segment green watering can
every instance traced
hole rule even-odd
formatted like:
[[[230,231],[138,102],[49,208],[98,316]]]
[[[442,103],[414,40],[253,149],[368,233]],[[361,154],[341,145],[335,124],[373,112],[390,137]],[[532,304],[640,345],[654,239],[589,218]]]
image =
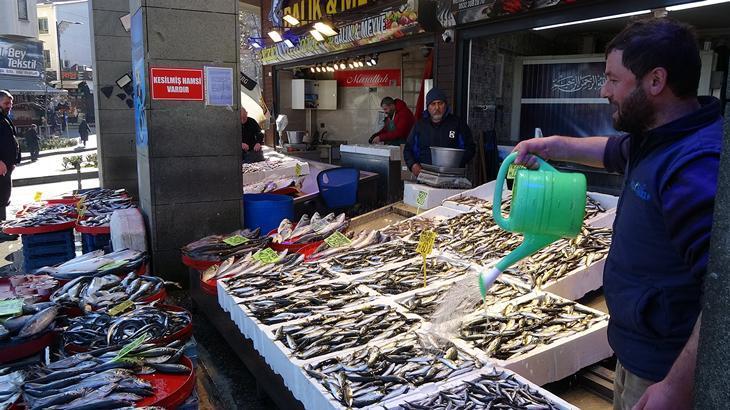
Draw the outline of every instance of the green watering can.
[[[492,270],[481,273],[479,279],[480,290],[483,298],[498,276],[509,267],[562,237],[576,237],[580,231],[585,213],[586,195],[586,180],[584,174],[560,172],[538,157],[539,168],[535,170],[519,169],[516,173],[513,185],[510,212],[507,218],[503,217],[501,211],[502,192],[507,171],[517,156],[516,152],[509,155],[502,163],[496,181],[492,209],[494,221],[503,229],[524,235],[524,242],[511,253],[500,260]]]

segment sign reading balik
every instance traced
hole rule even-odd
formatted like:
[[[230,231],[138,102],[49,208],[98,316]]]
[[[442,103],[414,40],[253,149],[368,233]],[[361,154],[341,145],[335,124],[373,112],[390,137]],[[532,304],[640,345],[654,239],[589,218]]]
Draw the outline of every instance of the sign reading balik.
[[[150,68],[151,94],[152,100],[171,100],[200,101],[204,100],[203,69],[165,68]]]

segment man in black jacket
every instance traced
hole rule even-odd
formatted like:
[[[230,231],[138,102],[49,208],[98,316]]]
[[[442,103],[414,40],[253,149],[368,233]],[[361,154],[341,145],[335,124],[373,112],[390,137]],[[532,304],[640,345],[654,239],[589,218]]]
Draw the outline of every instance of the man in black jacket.
[[[457,148],[465,150],[460,167],[464,167],[473,157],[475,153],[475,147],[470,128],[456,116],[450,112],[445,95],[440,89],[434,88],[427,93],[427,109],[421,119],[417,121],[408,138],[403,153],[404,159],[408,167],[416,177],[422,170],[421,164],[432,164],[430,147],[436,147]]]
[[[245,108],[241,107],[240,111],[240,115],[242,131],[242,147],[244,162],[248,163],[253,162],[263,161],[264,159],[261,152],[264,136],[259,125],[255,119],[248,117],[248,114]]]
[[[11,176],[13,170],[16,164],[20,163],[20,152],[18,143],[16,137],[16,130],[9,116],[13,103],[13,96],[8,92],[4,90],[0,90],[0,220],[6,220],[6,207],[9,203],[12,185]],[[0,234],[0,240],[14,239],[10,235]]]

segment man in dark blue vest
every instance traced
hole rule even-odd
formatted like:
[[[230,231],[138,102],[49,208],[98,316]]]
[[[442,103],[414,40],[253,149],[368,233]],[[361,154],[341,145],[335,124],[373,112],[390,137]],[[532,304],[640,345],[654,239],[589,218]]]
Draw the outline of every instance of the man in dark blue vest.
[[[720,101],[711,97],[697,97],[701,66],[697,40],[692,27],[667,19],[650,19],[632,22],[606,47],[606,82],[600,93],[614,106],[614,128],[628,133],[620,137],[596,137],[576,138],[560,136],[523,141],[514,148],[519,154],[516,162],[535,168],[534,154],[546,159],[575,162],[625,174],[625,184],[617,208],[612,244],[604,270],[604,290],[610,317],[608,339],[618,359],[614,385],[614,409],[676,409],[691,408],[701,309],[702,283],[707,267],[712,220],[723,134]]]

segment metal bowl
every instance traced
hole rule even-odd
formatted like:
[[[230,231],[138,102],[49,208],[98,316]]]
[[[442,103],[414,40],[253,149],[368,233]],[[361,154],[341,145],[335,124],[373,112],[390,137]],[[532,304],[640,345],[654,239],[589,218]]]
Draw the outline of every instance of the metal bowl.
[[[440,147],[430,147],[432,161],[432,165],[439,167],[452,168],[459,168],[464,155],[464,149],[459,149]]]
[[[288,143],[293,144],[297,144],[302,143],[304,137],[306,133],[306,131],[285,131],[287,135]]]

